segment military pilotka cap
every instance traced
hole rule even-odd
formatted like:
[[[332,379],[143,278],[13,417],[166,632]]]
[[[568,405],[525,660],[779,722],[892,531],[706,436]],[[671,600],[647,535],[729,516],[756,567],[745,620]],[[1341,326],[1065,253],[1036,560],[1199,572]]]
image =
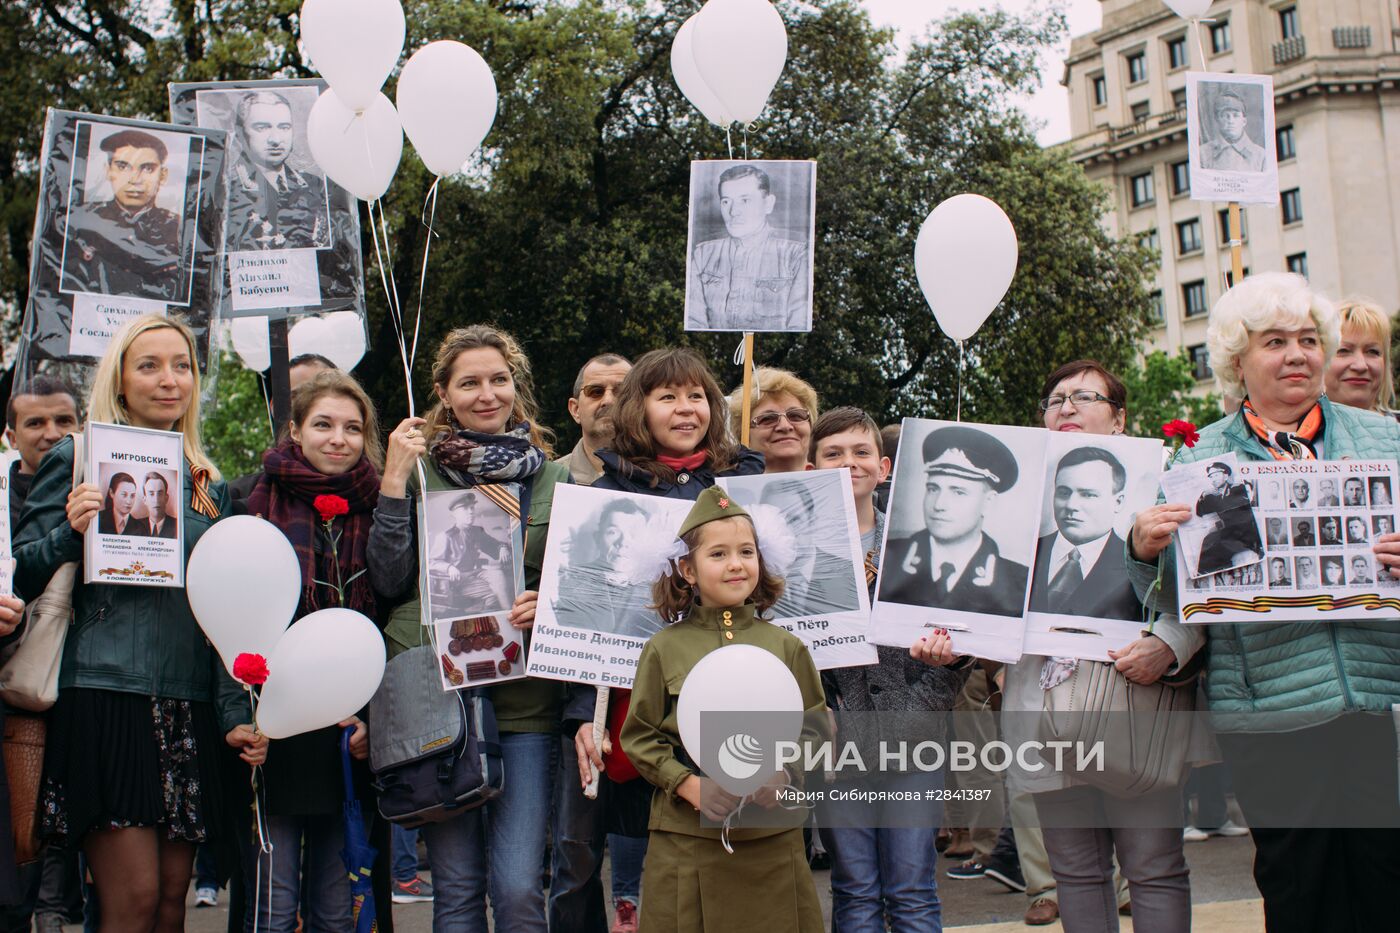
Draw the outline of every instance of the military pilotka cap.
[[[168,153],[165,144],[157,137],[144,131],[133,129],[119,131],[104,138],[98,146],[101,150],[110,154],[121,148],[130,147],[141,149],[150,149],[155,151],[161,163],[166,161]]]
[[[926,437],[923,443],[923,454],[926,476],[943,475],[984,482],[996,492],[1005,492],[1017,482],[1018,469],[1015,457],[1005,445],[993,436],[976,429],[960,426],[952,426],[935,430]]]
[[[712,487],[703,491],[677,533],[677,538],[682,538],[690,532],[704,524],[720,519],[736,517],[749,517],[748,513],[722,489],[718,487]]]

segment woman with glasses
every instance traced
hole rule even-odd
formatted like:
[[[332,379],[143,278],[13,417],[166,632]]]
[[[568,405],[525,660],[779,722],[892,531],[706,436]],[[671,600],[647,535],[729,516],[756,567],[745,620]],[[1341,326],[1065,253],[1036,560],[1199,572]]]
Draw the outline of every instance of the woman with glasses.
[[[753,397],[750,414],[750,447],[765,456],[765,473],[804,471],[807,465],[812,425],[818,410],[818,396],[813,387],[789,371],[759,366],[754,372]],[[732,391],[728,399],[730,427],[735,441],[742,437],[742,386]]]

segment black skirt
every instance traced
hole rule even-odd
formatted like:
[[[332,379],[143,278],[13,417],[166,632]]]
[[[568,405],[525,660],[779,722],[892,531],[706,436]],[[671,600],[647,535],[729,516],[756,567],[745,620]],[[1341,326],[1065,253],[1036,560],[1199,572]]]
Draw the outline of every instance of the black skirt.
[[[221,815],[218,755],[222,740],[211,703],[84,688],[62,689],[50,717],[40,804],[42,834],[61,845],[77,847],[89,831],[138,827],[160,827],[166,839],[201,843],[209,839],[209,828]]]

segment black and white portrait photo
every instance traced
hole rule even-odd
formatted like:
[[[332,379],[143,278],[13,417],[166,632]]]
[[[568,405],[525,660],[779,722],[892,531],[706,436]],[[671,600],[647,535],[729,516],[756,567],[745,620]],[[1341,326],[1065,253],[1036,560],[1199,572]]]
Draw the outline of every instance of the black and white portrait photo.
[[[1266,539],[1266,550],[1271,551],[1288,549],[1290,542],[1289,533],[1285,518],[1280,516],[1270,516],[1265,519]]]
[[[1370,503],[1373,508],[1389,507],[1393,505],[1393,501],[1391,493],[1391,478],[1384,476],[1371,477],[1369,482],[1370,494]],[[1358,495],[1358,500],[1356,504],[1360,505],[1364,504],[1364,499]]]
[[[483,491],[469,489],[429,491],[424,498],[424,519],[423,534],[431,616],[434,621],[461,616],[505,612],[513,605],[517,591],[515,554],[518,548],[519,523]]]
[[[1296,510],[1313,508],[1315,504],[1312,497],[1310,480],[1300,477],[1294,477],[1289,484],[1289,507]]]
[[[1193,516],[1178,527],[1178,542],[1181,554],[1191,575],[1197,576],[1258,563],[1264,556],[1263,539],[1256,516],[1233,454],[1219,458],[1176,467],[1164,474],[1161,481],[1169,501],[1193,504]],[[1295,535],[1294,546],[1300,546]]]
[[[1315,519],[1308,517],[1295,518],[1290,519],[1292,541],[1293,547],[1317,547],[1317,538],[1315,530]]]
[[[1375,571],[1372,556],[1366,552],[1355,552],[1348,555],[1348,571],[1347,575],[1350,583],[1356,585],[1367,585],[1376,583]]]
[[[1126,572],[1125,537],[1137,512],[1155,504],[1162,449],[1161,441],[1055,432],[1049,435],[1043,508],[1032,576],[1026,643],[1027,653],[1106,659],[1108,648],[1120,648],[1138,637],[1143,611]],[[1118,622],[1117,626],[1068,621],[1057,617]]]
[[[1352,476],[1346,478],[1343,482],[1343,500],[1341,504],[1348,508],[1363,508],[1367,505],[1364,478]]]
[[[1273,80],[1270,76],[1191,72],[1187,76],[1187,114],[1192,200],[1237,201],[1248,203],[1276,203],[1278,199],[1278,175],[1274,136]]]
[[[197,202],[203,139],[186,133],[88,122],[78,125],[77,144],[64,231],[61,280],[63,292],[130,298],[180,305],[189,302],[193,241],[184,234],[187,213],[192,221]]]
[[[885,644],[909,644],[926,619],[952,631],[955,644],[977,645],[989,657],[1020,656],[1031,564],[1039,532],[1047,437],[1044,430],[904,419],[879,578],[872,640]],[[896,606],[903,606],[903,627],[885,624],[901,615]],[[962,633],[984,637],[958,641]]]
[[[1342,521],[1340,515],[1320,515],[1317,520],[1317,546],[1322,547],[1339,547],[1342,543]]]
[[[686,280],[685,330],[806,332],[811,330],[813,266],[812,252],[815,236],[816,163],[809,161],[692,161]]]
[[[556,584],[557,595],[550,600],[555,622],[559,625],[645,639],[661,629],[662,619],[650,606],[652,599],[650,582],[629,580],[622,566],[628,548],[640,540],[651,517],[636,499],[618,497],[602,502],[578,524],[569,526],[562,541],[563,561],[559,567]]]

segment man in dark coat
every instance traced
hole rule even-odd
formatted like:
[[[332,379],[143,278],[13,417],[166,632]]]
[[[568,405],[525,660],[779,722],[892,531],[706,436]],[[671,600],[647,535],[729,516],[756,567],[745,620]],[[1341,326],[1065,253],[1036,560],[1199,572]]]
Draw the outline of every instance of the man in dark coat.
[[[107,135],[98,145],[107,155],[107,178],[113,190],[113,200],[72,206],[67,218],[63,288],[82,292],[170,301],[180,298],[181,216],[155,204],[160,191],[168,179],[167,146],[157,135],[133,128]]]
[[[1130,621],[1142,618],[1141,608],[1127,575],[1124,540],[1114,531],[1114,522],[1123,509],[1127,471],[1112,453],[1100,447],[1079,447],[1068,452],[1057,465],[1053,491],[1053,513],[1058,530],[1039,538],[1029,607],[1034,611]]]
[[[157,537],[171,539],[178,537],[177,520],[170,507],[168,482],[160,472],[152,471],[146,474],[142,482],[142,493],[147,512],[145,518],[128,521],[125,534],[130,536]]]
[[[904,538],[890,538],[879,595],[880,600],[919,606],[1007,616],[1021,616],[1025,606],[1029,567],[1001,557],[996,543],[982,529],[984,519],[1000,494],[1012,489],[1019,475],[1014,455],[999,439],[979,429],[960,425],[936,429],[925,438],[922,449],[925,475],[924,518],[925,530]]]
[[[1215,461],[1206,468],[1213,488],[1199,497],[1195,507],[1195,513],[1203,518],[1213,516],[1218,520],[1218,526],[1207,534],[1201,550],[1199,569],[1202,573],[1216,571],[1232,566],[1241,552],[1251,552],[1257,557],[1263,557],[1263,548],[1250,500],[1250,495],[1244,484],[1234,482],[1231,468],[1224,461]]]

